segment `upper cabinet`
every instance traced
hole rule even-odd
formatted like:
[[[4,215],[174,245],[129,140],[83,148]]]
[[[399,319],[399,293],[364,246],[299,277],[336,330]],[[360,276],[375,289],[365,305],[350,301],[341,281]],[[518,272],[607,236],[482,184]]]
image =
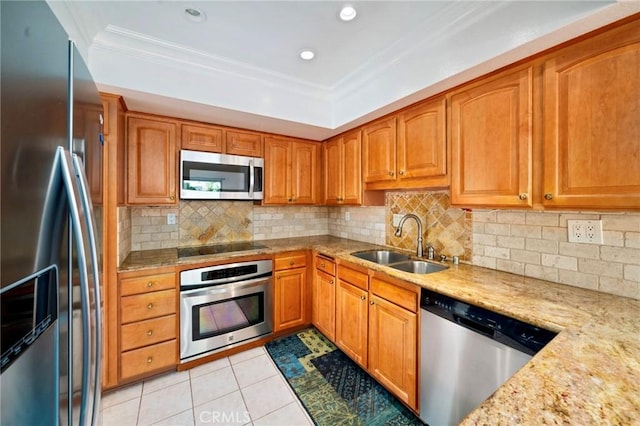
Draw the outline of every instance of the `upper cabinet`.
[[[323,144],[324,156],[323,170],[324,168],[324,205],[360,205],[362,201],[361,149],[361,133],[359,129],[330,140]]]
[[[277,137],[266,137],[265,142],[265,191],[264,204],[315,204],[319,203],[320,173],[320,166],[319,162],[320,144],[291,138]]]
[[[230,154],[254,157],[263,157],[263,138],[262,134],[254,132],[227,129],[225,131],[226,153]]]
[[[448,186],[447,165],[446,114],[446,99],[441,97],[423,102],[404,110],[389,118],[366,125],[362,128],[363,150],[363,170],[365,189],[386,189]]]
[[[159,117],[136,114],[127,117],[127,204],[142,205],[173,205],[177,203],[176,191],[177,159],[177,131],[178,125],[175,121]]]
[[[263,143],[262,134],[260,133],[198,123],[185,122],[181,124],[182,134],[181,146],[183,149],[221,153],[255,157],[262,157],[263,153]]]
[[[532,166],[532,67],[526,67],[507,71],[457,90],[450,95],[451,169],[451,205],[471,206],[532,207]]]
[[[627,208],[640,209],[640,29],[637,20],[627,25],[561,50],[544,63],[544,162],[543,203],[545,207],[578,208]]]

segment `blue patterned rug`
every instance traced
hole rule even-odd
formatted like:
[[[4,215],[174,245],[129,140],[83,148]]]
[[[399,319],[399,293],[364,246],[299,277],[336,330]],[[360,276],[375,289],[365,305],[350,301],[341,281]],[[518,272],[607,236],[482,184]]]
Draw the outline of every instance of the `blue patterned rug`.
[[[373,379],[360,367],[338,349],[316,329],[309,329],[270,342],[266,345],[266,349],[293,389],[315,423],[320,426],[349,425],[424,425],[419,419],[393,396]]]

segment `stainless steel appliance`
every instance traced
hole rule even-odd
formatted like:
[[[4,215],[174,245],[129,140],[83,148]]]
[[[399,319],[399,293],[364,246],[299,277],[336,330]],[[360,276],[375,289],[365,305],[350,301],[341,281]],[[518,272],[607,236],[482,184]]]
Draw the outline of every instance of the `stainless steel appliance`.
[[[271,333],[273,329],[273,303],[272,260],[257,260],[200,268],[180,272],[180,354],[181,362],[189,361],[221,349],[254,339]]]
[[[185,150],[180,151],[180,199],[247,200],[263,200],[264,159],[251,157]]]
[[[531,359],[534,354],[555,337],[555,333],[527,324],[515,319],[424,289],[421,295],[421,343],[420,418],[431,426],[457,425],[465,416],[486,399],[509,378]]]
[[[102,103],[88,70],[65,32],[46,3],[1,1],[0,5],[1,27],[1,218],[1,288],[0,425],[46,424],[85,425],[98,423],[101,379],[100,256],[100,227],[94,215],[100,216],[101,124]]]

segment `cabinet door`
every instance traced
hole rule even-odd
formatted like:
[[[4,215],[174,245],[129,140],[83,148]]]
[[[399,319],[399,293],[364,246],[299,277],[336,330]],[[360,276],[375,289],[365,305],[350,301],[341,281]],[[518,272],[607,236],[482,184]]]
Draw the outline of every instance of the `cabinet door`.
[[[274,320],[274,331],[279,331],[287,328],[304,325],[307,321],[306,310],[306,268],[296,268],[288,270],[277,271],[275,275]]]
[[[558,55],[545,63],[544,72],[544,202],[545,207],[594,208],[640,208],[640,33],[637,22],[628,25],[560,51]]]
[[[324,156],[323,154],[324,162],[323,168],[324,170],[324,203],[328,205],[336,205],[340,203],[343,193],[343,166],[341,151],[342,138],[337,138],[324,143],[323,146]]]
[[[231,154],[255,157],[262,157],[263,149],[263,140],[261,134],[252,132],[227,130],[225,133],[226,153]]]
[[[396,151],[396,117],[383,120],[366,126],[362,129],[363,165],[363,178],[365,183],[382,182],[386,182],[395,181]]]
[[[451,97],[451,137],[452,159],[451,194],[452,205],[467,206],[531,207],[532,139],[532,68],[524,68],[457,91]]]
[[[336,345],[361,366],[366,369],[367,365],[367,330],[368,308],[368,292],[352,285],[342,280],[339,280],[336,292],[336,332],[335,341]]]
[[[420,179],[432,185],[447,185],[447,163],[445,117],[446,101],[444,97],[433,101],[427,102],[402,112],[398,117],[398,138],[397,142],[398,168],[398,180]]]
[[[361,166],[362,162],[361,151],[361,131],[357,130],[344,135],[341,142],[342,148],[341,152],[342,154],[342,187],[341,204],[358,205],[362,204],[362,179]]]
[[[374,295],[371,295],[369,309],[369,371],[373,376],[390,390],[401,400],[411,407],[417,410],[417,315]]]
[[[292,142],[291,170],[291,186],[293,203],[300,204],[317,204],[319,199],[318,190],[320,186],[319,175],[319,152],[320,144],[312,142]]]
[[[330,341],[335,341],[335,306],[336,292],[335,277],[316,269],[313,291],[313,303],[312,322]]]
[[[136,117],[128,117],[127,138],[127,185],[128,191],[127,198],[128,204],[159,205],[176,204],[176,181],[177,157],[176,130],[177,126],[175,122],[152,118]]]
[[[223,129],[218,127],[187,124],[182,124],[182,129],[181,146],[184,149],[221,153],[225,151],[225,146],[223,136]]]
[[[290,145],[289,141],[272,138],[265,139],[265,194],[263,204],[288,204],[291,197],[290,192],[290,166],[291,162],[290,155]]]

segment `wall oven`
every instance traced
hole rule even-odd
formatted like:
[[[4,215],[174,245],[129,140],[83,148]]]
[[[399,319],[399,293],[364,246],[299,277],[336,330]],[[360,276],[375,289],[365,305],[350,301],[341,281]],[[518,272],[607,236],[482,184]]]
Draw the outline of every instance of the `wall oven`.
[[[182,363],[201,357],[213,352],[272,333],[273,328],[272,263],[270,259],[227,264],[182,271],[180,275],[180,358]]]
[[[251,157],[184,150],[180,150],[180,199],[245,200],[263,200],[264,159]]]

